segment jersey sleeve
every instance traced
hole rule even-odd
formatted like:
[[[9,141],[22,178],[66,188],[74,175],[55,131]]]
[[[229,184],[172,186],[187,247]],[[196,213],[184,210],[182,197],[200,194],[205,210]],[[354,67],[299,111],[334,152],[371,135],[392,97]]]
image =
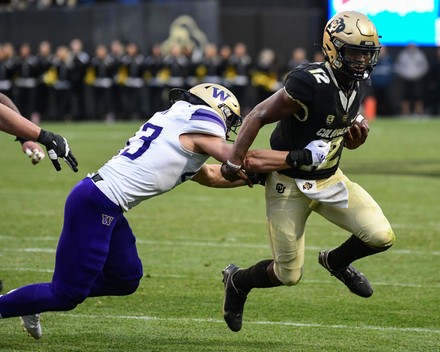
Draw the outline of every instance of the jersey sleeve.
[[[297,100],[301,102],[307,106],[313,102],[315,94],[315,86],[310,73],[304,69],[295,69],[289,73],[285,80],[284,87],[286,91],[292,99]]]
[[[182,133],[194,133],[207,134],[217,136],[221,138],[226,138],[226,125],[223,119],[213,110],[205,108],[199,108],[193,112],[187,123],[183,128]]]

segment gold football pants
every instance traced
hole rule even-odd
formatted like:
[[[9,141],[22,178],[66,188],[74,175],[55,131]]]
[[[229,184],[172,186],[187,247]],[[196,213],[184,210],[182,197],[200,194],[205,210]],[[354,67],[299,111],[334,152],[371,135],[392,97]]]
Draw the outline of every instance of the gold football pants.
[[[274,172],[268,175],[265,188],[266,200],[266,211],[271,247],[273,255],[275,274],[284,285],[295,285],[300,281],[304,262],[305,238],[305,224],[312,211],[316,212],[334,224],[346,230],[360,239],[368,245],[378,248],[392,245],[396,239],[389,222],[376,202],[362,187],[351,181],[338,169],[336,173],[328,179],[317,181],[321,188],[330,186],[340,181],[344,182],[348,191],[348,207],[344,208],[339,207],[311,199],[301,192],[293,179],[280,173]]]

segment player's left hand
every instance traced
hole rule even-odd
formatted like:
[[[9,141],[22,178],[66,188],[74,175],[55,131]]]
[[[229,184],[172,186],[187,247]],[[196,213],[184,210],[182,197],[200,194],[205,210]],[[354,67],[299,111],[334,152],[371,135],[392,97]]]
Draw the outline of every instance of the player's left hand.
[[[369,128],[368,121],[364,118],[359,121],[356,119],[350,128],[347,132],[344,137],[345,147],[349,149],[357,149],[360,145],[364,144],[368,136]]]
[[[43,149],[38,143],[31,141],[25,141],[22,146],[22,149],[25,154],[31,159],[31,163],[34,165],[38,164],[45,156],[45,154]]]

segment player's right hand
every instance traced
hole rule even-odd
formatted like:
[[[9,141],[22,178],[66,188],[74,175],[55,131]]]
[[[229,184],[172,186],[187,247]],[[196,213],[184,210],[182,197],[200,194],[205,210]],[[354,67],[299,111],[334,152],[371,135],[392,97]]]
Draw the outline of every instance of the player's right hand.
[[[70,149],[66,139],[59,135],[49,131],[46,131],[42,129],[38,138],[37,141],[45,146],[47,150],[47,153],[57,171],[61,171],[61,166],[59,162],[58,158],[63,158],[67,164],[74,172],[78,172],[78,163],[76,159],[73,155]]]
[[[324,161],[328,154],[330,150],[330,142],[328,142],[321,140],[315,140],[311,142],[303,149],[306,149],[310,151],[312,156],[312,166],[318,166]]]
[[[45,156],[44,151],[41,146],[37,143],[33,141],[24,141],[22,145],[22,149],[25,154],[30,158],[32,164],[35,165],[39,163]]]

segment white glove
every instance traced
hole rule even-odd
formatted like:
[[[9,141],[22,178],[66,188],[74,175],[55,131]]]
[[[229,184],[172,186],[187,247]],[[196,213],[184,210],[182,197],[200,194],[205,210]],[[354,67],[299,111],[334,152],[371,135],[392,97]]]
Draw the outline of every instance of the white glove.
[[[319,165],[324,161],[330,150],[330,142],[326,142],[322,140],[315,140],[311,142],[303,149],[307,149],[311,152],[312,158],[312,166],[317,166]]]

